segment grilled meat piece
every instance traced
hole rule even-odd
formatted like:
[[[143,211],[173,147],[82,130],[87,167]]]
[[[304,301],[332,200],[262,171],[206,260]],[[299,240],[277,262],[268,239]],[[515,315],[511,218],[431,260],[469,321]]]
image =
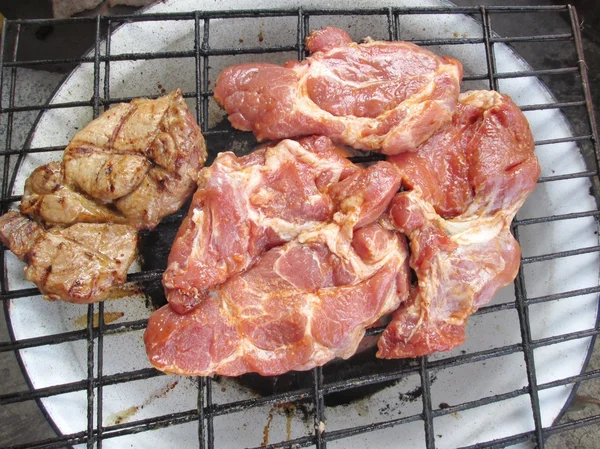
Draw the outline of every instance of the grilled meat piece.
[[[36,284],[47,300],[62,300],[75,303],[89,303],[104,300],[110,295],[111,289],[124,283],[126,279],[127,271],[135,256],[137,240],[137,231],[129,225],[113,224],[78,223],[66,228],[54,228],[46,231],[42,226],[17,212],[12,211],[0,217],[0,241],[22,260],[26,262],[25,277]]]
[[[235,376],[254,371],[262,375],[279,375],[291,370],[307,370],[338,357],[347,358],[355,353],[367,328],[381,317],[396,309],[408,294],[408,251],[404,235],[386,230],[379,223],[371,223],[355,231],[332,223],[301,236],[293,242],[274,248],[262,255],[258,262],[246,271],[230,278],[195,309],[184,315],[177,314],[169,304],[151,315],[144,338],[149,359],[156,368],[169,373],[210,376],[217,374]]]
[[[336,148],[327,137],[310,137],[299,141],[285,140],[273,146],[262,148],[247,156],[238,158],[231,153],[221,153],[211,166],[202,170],[198,190],[194,196],[187,218],[182,223],[172,248],[163,281],[170,304],[178,313],[185,313],[202,301],[211,289],[225,282],[229,277],[246,269],[263,253],[273,247],[292,240],[302,233],[314,230],[330,222],[347,223],[357,228],[376,219],[384,210],[399,186],[400,178],[393,166],[386,162],[380,162],[366,169],[359,168],[340,155]]]
[[[418,283],[407,302],[396,311],[378,343],[378,356],[385,358],[414,357],[450,349],[464,342],[467,318],[491,299],[496,292],[515,278],[520,264],[520,247],[510,232],[510,223],[528,195],[535,188],[540,170],[534,151],[534,143],[526,118],[510,98],[492,91],[473,91],[461,95],[459,107],[453,123],[438,133],[416,153],[401,155],[392,159],[404,174],[403,185],[407,190],[396,195],[390,206],[390,220],[396,229],[406,234],[410,241],[411,254],[410,265],[416,272]]]
[[[199,128],[189,111],[179,90],[154,100],[136,99],[128,103],[114,106],[75,135],[65,150],[63,161],[65,186],[76,192],[80,192],[103,204],[111,203],[126,219],[128,223],[139,229],[154,228],[164,216],[177,211],[195,188],[198,172],[206,160],[205,143]]]
[[[448,57],[440,57],[411,43],[366,40],[360,44],[354,43],[345,31],[330,27],[310,33],[305,45],[313,54],[303,62],[289,61],[284,67],[263,63],[249,63],[229,67],[220,74],[216,82],[214,98],[229,114],[229,120],[235,128],[254,132],[258,140],[287,138],[314,134],[323,135],[358,149],[394,154],[414,150],[438,129],[451,120],[459,93],[462,76],[462,66],[459,61]]]
[[[10,211],[0,217],[0,241],[16,255],[19,259],[24,260],[29,252],[33,247],[35,243],[44,233],[43,227],[31,220],[14,211]]]
[[[60,162],[53,162],[36,168],[25,183],[24,192],[20,206],[21,213],[34,217],[50,225],[69,225],[75,223],[127,223],[127,219],[119,212],[107,206],[92,200],[84,195],[76,192],[64,185],[63,169]]]

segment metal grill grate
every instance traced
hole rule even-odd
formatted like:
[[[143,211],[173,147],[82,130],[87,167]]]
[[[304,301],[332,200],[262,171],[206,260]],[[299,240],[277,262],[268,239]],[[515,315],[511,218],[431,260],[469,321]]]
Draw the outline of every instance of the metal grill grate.
[[[588,130],[574,137],[548,139],[536,142],[537,147],[564,142],[592,145],[595,159],[584,172],[542,177],[540,183],[585,177],[597,186],[600,161],[598,138],[576,10],[570,6],[544,7],[383,8],[375,10],[311,10],[301,9],[173,13],[60,20],[8,20],[3,28],[0,64],[0,76],[7,77],[8,100],[0,104],[0,113],[7,121],[2,184],[1,212],[5,212],[21,197],[12,195],[12,186],[20,159],[27,153],[63,150],[58,146],[22,149],[12,147],[12,131],[16,113],[28,111],[45,111],[55,108],[92,107],[95,118],[112,104],[127,101],[132,98],[111,98],[110,93],[110,65],[116,61],[160,60],[168,58],[193,58],[195,62],[195,91],[184,92],[184,98],[195,100],[195,110],[205,136],[239,134],[231,129],[218,129],[209,126],[209,105],[212,95],[209,76],[211,58],[226,55],[296,52],[299,59],[305,58],[304,39],[310,29],[310,19],[319,16],[366,15],[386,18],[388,38],[394,40],[403,38],[400,20],[413,14],[468,14],[480,21],[483,29],[483,38],[461,37],[415,41],[422,46],[483,44],[487,53],[487,73],[467,74],[465,81],[487,80],[490,89],[502,89],[500,80],[532,76],[549,78],[571,74],[579,76],[582,97],[578,100],[523,106],[524,111],[552,109],[570,110],[578,108],[586,110]],[[322,368],[312,369],[312,386],[287,392],[227,403],[216,402],[213,397],[214,379],[198,379],[197,408],[150,418],[107,426],[103,425],[103,389],[108,386],[151,378],[163,374],[150,368],[104,375],[104,337],[144,329],[145,320],[113,324],[104,323],[104,303],[87,307],[87,327],[83,330],[32,338],[0,342],[0,352],[13,352],[19,357],[20,350],[83,340],[87,343],[87,380],[0,395],[0,406],[41,399],[60,394],[82,391],[87,392],[87,428],[83,431],[10,447],[15,448],[52,448],[83,444],[89,448],[99,447],[108,439],[190,422],[198,422],[198,448],[215,448],[214,419],[219,416],[285,402],[303,401],[312,403],[314,430],[311,435],[271,444],[265,447],[326,447],[328,442],[418,421],[423,422],[425,445],[428,449],[435,448],[434,418],[525,395],[529,395],[534,425],[533,430],[469,446],[473,448],[503,447],[530,441],[542,449],[548,436],[582,427],[600,423],[600,414],[546,427],[542,425],[539,392],[548,389],[598,379],[600,374],[597,370],[546,383],[538,383],[533,353],[535,349],[570,340],[597,337],[598,327],[540,339],[532,338],[529,317],[530,305],[600,293],[600,286],[528,298],[523,269],[527,264],[600,251],[600,245],[546,254],[524,257],[515,285],[516,301],[483,307],[477,315],[512,309],[517,312],[521,330],[521,343],[439,359],[419,358],[394,371],[364,375],[348,380],[325,383]],[[421,413],[333,431],[322,431],[321,423],[326,421],[327,411],[323,398],[329,394],[399,379],[412,374],[420,376],[423,408]],[[529,385],[512,391],[441,408],[433,408],[431,393],[431,376],[442,369],[480,362],[514,353],[523,353]],[[90,100],[27,106],[15,105],[18,67],[40,66],[49,63],[93,63],[93,95]],[[67,26],[77,23],[90,23],[96,26],[95,45],[91,53],[81,58],[25,61],[18,60],[19,39],[24,27],[54,24]],[[150,53],[111,54],[111,31],[123,22],[194,21],[194,50]],[[295,45],[242,48],[212,48],[210,42],[211,23],[217,19],[297,17],[296,41]],[[497,73],[494,46],[498,43],[520,44],[533,42],[565,42],[574,47],[577,55],[577,65],[557,68],[542,68],[510,73]],[[517,16],[524,13],[565,14],[570,20],[571,32],[532,36],[497,37],[492,31],[491,23],[496,17]],[[519,230],[529,225],[599,216],[600,210],[594,210],[517,220],[513,224],[514,235],[519,239]],[[35,288],[11,290],[8,286],[5,258],[3,253],[0,262],[3,275],[0,285],[0,297],[9,318],[8,302],[38,294]],[[128,281],[145,285],[160,279],[162,270],[150,270],[128,275]],[[166,221],[178,222],[183,218],[180,212]],[[382,328],[368,330],[368,335],[378,335]],[[99,322],[94,326],[94,312]]]

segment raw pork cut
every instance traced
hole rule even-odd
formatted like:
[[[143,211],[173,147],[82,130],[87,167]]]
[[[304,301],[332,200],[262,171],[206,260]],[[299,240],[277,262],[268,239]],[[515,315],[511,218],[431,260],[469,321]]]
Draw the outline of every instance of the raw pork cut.
[[[63,159],[64,183],[69,189],[85,194],[100,203],[110,204],[127,219],[128,223],[139,229],[154,228],[163,217],[178,210],[195,189],[198,172],[206,160],[205,143],[199,127],[189,111],[180,91],[177,90],[155,100],[145,99],[135,99],[129,103],[114,106],[89,124],[75,135],[65,150]]]
[[[368,38],[361,44],[355,44],[344,30],[328,27],[311,33],[306,42],[306,48],[313,53],[303,62],[289,61],[284,67],[265,63],[250,63],[233,66],[224,70],[217,79],[214,98],[229,114],[229,120],[235,128],[254,132],[258,140],[277,139],[314,134],[327,136],[358,149],[378,151],[391,155],[413,150],[439,128],[451,120],[459,94],[462,69],[460,62],[450,57],[440,57],[411,43],[376,41]]]
[[[26,262],[25,277],[36,284],[46,299],[53,300],[59,299],[75,303],[89,303],[106,299],[114,287],[121,285],[125,282],[128,268],[135,257],[137,238],[137,231],[129,225],[111,224],[78,223],[66,228],[57,228],[46,230],[37,223],[13,210],[0,217],[0,241],[18,257]]]
[[[360,168],[344,158],[327,137],[310,137],[299,141],[285,140],[276,145],[262,148],[249,155],[239,158],[231,153],[221,153],[210,167],[203,169],[199,176],[199,185],[186,218],[180,228],[172,248],[163,280],[169,302],[176,312],[185,313],[202,301],[211,289],[225,282],[229,277],[246,269],[265,251],[295,238],[302,233],[316,229],[330,222],[357,228],[375,220],[385,209],[400,185],[398,171],[388,162],[380,162],[366,169]]]
[[[410,241],[411,255],[410,263],[418,278],[418,285],[412,290],[409,300],[394,313],[392,321],[380,338],[378,356],[384,358],[414,357],[450,349],[464,342],[466,321],[471,314],[490,300],[497,290],[511,282],[517,274],[520,260],[520,247],[510,232],[510,223],[530,192],[535,188],[539,172],[532,135],[525,117],[509,97],[488,91],[473,91],[461,95],[458,110],[453,122],[435,135],[415,153],[400,155],[392,160],[403,173],[403,185],[407,190],[396,195],[390,206],[390,219],[395,228],[407,235]]]
[[[393,311],[408,294],[408,251],[404,236],[385,229],[376,221],[353,232],[352,226],[330,223],[315,231],[302,234],[294,241],[266,252],[255,265],[243,273],[235,275],[210,294],[208,298],[188,314],[179,315],[168,304],[151,315],[144,337],[149,359],[156,368],[168,373],[209,376],[217,374],[231,376],[254,372],[264,375],[278,375],[293,370],[305,370],[321,365],[337,357],[347,358],[354,354],[367,328],[382,316]]]

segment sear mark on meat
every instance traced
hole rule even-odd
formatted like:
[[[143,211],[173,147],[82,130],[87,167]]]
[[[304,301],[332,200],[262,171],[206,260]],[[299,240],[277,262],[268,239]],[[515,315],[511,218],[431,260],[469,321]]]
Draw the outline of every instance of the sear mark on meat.
[[[347,358],[355,353],[366,329],[381,317],[396,309],[408,294],[408,248],[403,235],[385,229],[377,221],[354,231],[332,222],[315,231],[302,234],[297,240],[269,250],[249,269],[228,279],[195,309],[184,315],[177,314],[169,304],[151,315],[144,338],[150,362],[164,372],[188,375],[222,375],[235,376],[254,371],[262,375],[277,375],[293,370],[307,370],[338,357]]]
[[[72,190],[82,193],[102,204],[110,203],[131,225],[139,229],[154,228],[164,216],[177,211],[195,189],[198,172],[206,160],[206,152],[204,140],[199,128],[188,109],[180,91],[178,90],[155,100],[136,99],[126,104],[118,104],[107,111],[75,135],[65,150],[63,161],[65,186]]]
[[[228,112],[230,122],[235,128],[254,132],[258,140],[287,138],[314,134],[323,135],[358,149],[376,151],[386,154],[395,154],[414,150],[437,130],[451,120],[459,94],[463,68],[460,62],[450,57],[440,57],[411,43],[375,41],[367,39],[361,44],[353,43],[345,31],[331,27],[311,32],[305,45],[313,54],[303,62],[289,61],[284,67],[265,63],[252,63],[233,66],[224,70],[217,79],[214,98]]]
[[[127,270],[135,256],[137,240],[137,231],[129,225],[115,224],[77,223],[65,228],[54,228],[46,231],[41,225],[14,211],[11,211],[0,217],[0,241],[22,260],[26,262],[25,275],[26,279],[35,283],[46,299],[53,300],[59,299],[75,303],[89,303],[103,300],[109,296],[112,288],[123,284],[126,280]]]
[[[411,250],[410,264],[417,274],[418,282],[407,301],[393,315],[393,319],[380,338],[378,357],[389,358],[414,357],[451,349],[465,341],[465,328],[468,317],[491,299],[498,290],[514,280],[520,264],[520,247],[510,232],[510,223],[528,195],[535,188],[540,169],[534,153],[533,139],[524,115],[509,97],[490,91],[475,91],[462,94],[457,114],[452,124],[440,131],[416,153],[392,159],[406,176],[405,185],[413,189],[396,194],[390,206],[390,220],[394,227],[408,236]],[[439,158],[432,167],[428,165],[434,150],[432,145],[438,145]]]
[[[88,197],[71,189],[65,185],[62,166],[60,162],[53,162],[36,168],[25,183],[24,192],[20,206],[21,213],[34,217],[49,225],[69,225],[75,223],[127,223],[127,219],[117,210],[106,205],[99,203]]]
[[[249,155],[239,158],[231,153],[221,153],[210,167],[203,169],[199,177],[199,187],[193,199],[188,215],[180,228],[172,248],[163,280],[169,302],[176,312],[185,313],[202,301],[211,289],[217,287],[233,275],[247,269],[263,253],[273,247],[295,239],[302,233],[316,230],[325,224],[335,222],[352,230],[373,221],[381,214],[400,185],[400,177],[392,165],[386,162],[380,162],[366,169],[361,169],[344,158],[327,137],[310,137],[299,141],[285,140],[275,145],[262,148]]]
[[[20,258],[26,262],[25,277],[36,284],[47,299],[81,303],[88,303],[105,299],[113,287],[123,284],[135,254],[137,239],[136,229],[153,229],[164,216],[178,210],[195,189],[199,171],[206,159],[205,143],[199,128],[186,106],[181,94],[178,90],[155,100],[139,99],[113,107],[76,134],[65,150],[62,162],[53,162],[37,168],[26,181],[20,208],[21,212],[50,227],[47,231],[42,225],[12,211],[0,218],[2,241]]]

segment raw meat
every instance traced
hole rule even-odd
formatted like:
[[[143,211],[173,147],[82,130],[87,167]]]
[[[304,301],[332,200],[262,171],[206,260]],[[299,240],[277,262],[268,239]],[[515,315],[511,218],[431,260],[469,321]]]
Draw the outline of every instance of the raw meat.
[[[154,228],[163,217],[178,210],[195,188],[198,172],[206,158],[205,144],[200,129],[187,108],[180,91],[178,90],[155,100],[136,99],[126,104],[118,104],[107,111],[75,135],[65,150],[63,161],[65,185],[72,190],[82,193],[103,204],[110,203],[127,219],[128,223],[139,229]]]
[[[410,266],[417,272],[418,284],[411,293],[409,300],[394,313],[392,322],[385,330],[378,344],[378,357],[387,358],[414,357],[447,350],[463,343],[465,339],[465,328],[468,317],[491,299],[497,290],[511,282],[516,276],[520,261],[520,247],[510,232],[510,223],[530,192],[535,188],[540,168],[535,156],[533,139],[526,119],[509,97],[488,91],[473,91],[461,95],[457,114],[451,124],[434,136],[416,153],[398,156],[394,161],[404,174],[403,184],[408,190],[397,194],[390,205],[390,222],[409,237],[411,252]]]
[[[49,225],[61,225],[79,222],[99,223],[103,222],[114,223],[127,223],[127,219],[116,210],[88,198],[64,185],[64,179],[62,166],[60,162],[53,162],[36,168],[26,181],[20,208],[21,213],[37,218]]]
[[[289,241],[306,232],[314,230],[330,222],[357,228],[375,220],[384,211],[400,184],[399,175],[392,165],[386,162],[380,162],[366,169],[362,169],[345,159],[327,137],[310,137],[299,141],[285,140],[274,146],[266,147],[240,158],[231,153],[221,153],[210,167],[203,169],[199,177],[199,187],[194,197],[187,217],[181,225],[172,248],[163,280],[169,302],[176,312],[185,313],[202,301],[210,290],[226,281],[229,277],[246,269],[265,251]]]
[[[311,33],[306,42],[306,48],[313,53],[303,62],[289,61],[284,67],[263,63],[252,63],[233,66],[224,70],[217,79],[214,98],[229,114],[229,120],[235,128],[254,132],[258,140],[277,139],[314,134],[327,136],[358,149],[377,151],[390,154],[413,151],[439,128],[451,120],[457,101],[462,73],[460,61],[447,57],[440,57],[411,43],[376,41],[368,38],[361,44],[353,43],[346,32],[336,28],[329,27]]]
[[[189,314],[178,315],[169,304],[151,315],[144,338],[149,359],[156,368],[168,373],[209,376],[216,374],[234,376],[249,372],[256,372],[263,375],[277,375],[292,370],[305,370],[321,365],[337,357],[347,358],[354,354],[367,328],[382,316],[393,311],[408,295],[408,251],[404,236],[385,229],[378,223],[371,223],[353,232],[352,227],[330,223],[315,231],[302,234],[297,240],[266,252],[255,265],[243,273],[231,277]]]
[[[37,223],[13,210],[0,217],[0,241],[18,257],[26,262],[25,277],[36,284],[46,299],[53,300],[59,299],[75,303],[89,303],[107,299],[113,288],[123,284],[126,279],[127,270],[134,259],[137,241],[137,231],[129,225],[78,223],[66,228],[55,228],[47,231]]]

